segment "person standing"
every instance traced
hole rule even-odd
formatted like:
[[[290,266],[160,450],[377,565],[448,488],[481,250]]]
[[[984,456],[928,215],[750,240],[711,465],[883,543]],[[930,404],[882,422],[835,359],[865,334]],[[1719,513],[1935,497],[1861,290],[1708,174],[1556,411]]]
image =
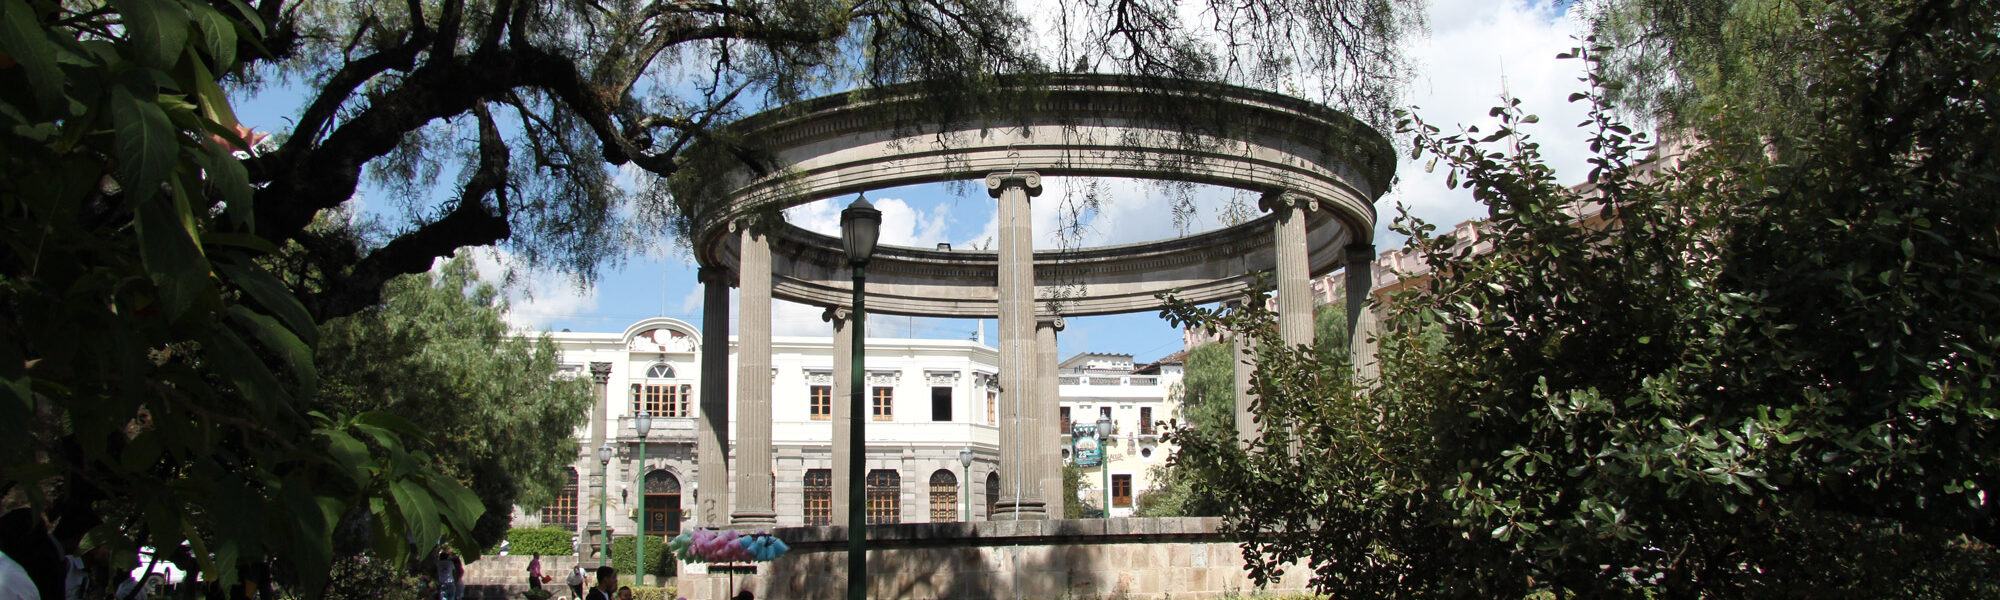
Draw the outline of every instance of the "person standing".
[[[584,600],[614,600],[614,593],[618,587],[616,569],[607,565],[596,568],[596,584]]]
[[[565,583],[571,588],[573,600],[581,600],[584,596],[584,592],[583,588],[585,580],[585,572],[581,564],[577,564],[573,568]]]
[[[538,552],[536,553],[529,564],[527,569],[530,588],[538,591],[542,589],[542,584],[543,574],[541,560]]]
[[[438,596],[441,600],[457,600],[456,573],[451,553],[447,551],[439,554],[435,564]]]

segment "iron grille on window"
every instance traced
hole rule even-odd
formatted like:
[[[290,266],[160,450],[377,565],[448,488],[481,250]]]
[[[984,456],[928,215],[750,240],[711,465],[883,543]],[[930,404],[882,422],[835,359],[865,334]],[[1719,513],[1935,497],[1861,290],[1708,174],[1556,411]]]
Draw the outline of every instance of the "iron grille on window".
[[[866,523],[871,524],[892,524],[900,522],[900,476],[896,471],[885,469],[871,470],[866,477]]]
[[[832,397],[831,386],[816,385],[811,386],[809,396],[810,418],[814,420],[829,420],[831,416],[831,407]]]
[[[832,524],[831,502],[832,498],[832,478],[830,469],[811,469],[805,472],[804,485],[804,518],[806,526],[823,526]]]
[[[568,483],[549,505],[544,506],[541,510],[541,520],[543,525],[549,527],[560,527],[570,531],[577,531],[577,511],[578,475],[574,469],[568,469]]]
[[[685,384],[649,383],[645,384],[633,383],[631,389],[633,414],[643,410],[656,417],[675,418],[684,418],[689,416],[689,399],[692,385]]]
[[[930,478],[930,522],[958,522],[958,484],[956,476],[948,469],[939,469]]]

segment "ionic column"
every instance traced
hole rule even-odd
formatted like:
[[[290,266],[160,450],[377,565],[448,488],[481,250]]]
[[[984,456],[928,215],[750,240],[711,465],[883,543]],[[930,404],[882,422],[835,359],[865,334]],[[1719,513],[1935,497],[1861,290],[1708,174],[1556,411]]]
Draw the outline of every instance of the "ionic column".
[[[1234,422],[1240,444],[1246,447],[1256,440],[1259,434],[1258,426],[1251,408],[1254,401],[1254,396],[1251,391],[1251,379],[1255,366],[1255,351],[1251,344],[1254,342],[1248,332],[1236,332],[1231,340],[1233,351],[1234,399],[1235,401]],[[1236,308],[1241,308],[1240,300]]]
[[[1312,206],[1311,198],[1291,193],[1269,193],[1261,200],[1264,208],[1275,212],[1278,218],[1274,233],[1275,273],[1278,309],[1278,326],[1280,338],[1287,346],[1309,345],[1313,343],[1314,306],[1310,291],[1309,259],[1307,245],[1307,212]]]
[[[833,360],[833,383],[831,393],[832,459],[831,524],[844,526],[848,523],[849,487],[849,464],[853,459],[849,451],[851,409],[852,369],[853,329],[849,324],[850,309],[829,307],[821,317],[832,324],[834,331]]]
[[[986,179],[990,195],[998,200],[998,274],[1001,398],[1001,496],[994,519],[1046,519],[1039,472],[1029,458],[1032,441],[1036,432],[1034,409],[1034,304],[1033,243],[1029,198],[1041,192],[1040,176],[1033,172],[990,173]]]
[[[772,276],[768,238],[759,227],[740,227],[740,245],[738,274],[740,291],[737,389],[738,393],[736,493],[731,523],[762,525],[775,523],[776,515],[773,505],[773,480],[771,402],[772,375],[771,358]]]
[[[1036,434],[1029,441],[1028,455],[1041,474],[1040,490],[1044,490],[1044,512],[1050,518],[1061,518],[1065,514],[1065,505],[1070,499],[1063,496],[1062,465],[1060,454],[1060,391],[1057,373],[1058,356],[1057,333],[1066,327],[1062,317],[1049,317],[1036,320],[1037,369],[1036,376]]]
[[[1350,360],[1356,377],[1364,381],[1372,380],[1379,376],[1379,363],[1376,355],[1378,346],[1374,339],[1376,324],[1375,315],[1367,308],[1367,299],[1372,288],[1375,251],[1373,244],[1357,243],[1346,246],[1346,270],[1345,281],[1347,322],[1349,335]]]
[[[591,362],[590,369],[596,401],[593,408],[590,428],[591,442],[589,447],[584,449],[587,462],[594,466],[592,470],[596,477],[595,486],[599,498],[604,498],[608,479],[609,464],[596,460],[597,449],[606,445],[609,396],[608,382],[612,367],[611,362]],[[599,523],[599,528],[609,528],[609,523]],[[588,536],[592,542],[602,538],[594,536]]]
[[[696,524],[712,528],[728,524],[729,506],[728,428],[729,412],[727,370],[729,351],[728,289],[731,283],[730,272],[723,268],[703,266],[698,269],[698,279],[704,285],[703,342],[700,370],[700,407],[697,455]]]

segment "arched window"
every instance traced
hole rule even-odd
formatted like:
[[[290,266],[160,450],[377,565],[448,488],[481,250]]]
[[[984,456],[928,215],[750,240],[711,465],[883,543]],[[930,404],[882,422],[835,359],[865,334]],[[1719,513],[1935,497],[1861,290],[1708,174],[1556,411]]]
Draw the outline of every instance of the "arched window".
[[[541,509],[541,523],[547,527],[559,527],[572,531],[577,531],[578,472],[573,468],[567,470],[567,483],[551,502]]]
[[[900,476],[897,471],[889,469],[878,469],[869,471],[866,477],[866,524],[892,524],[900,522]]]
[[[933,473],[929,480],[930,522],[953,522],[958,521],[959,502],[958,481],[954,473],[947,469],[939,469]]]
[[[992,471],[986,476],[984,493],[985,495],[986,511],[987,519],[991,520],[996,510],[1000,495],[1000,483],[999,476],[997,471]]]
[[[831,506],[832,502],[832,478],[830,469],[810,469],[805,472],[803,497],[804,513],[804,524],[808,526],[826,526],[832,524]]]
[[[673,474],[664,470],[654,470],[647,474],[645,480],[645,530],[648,535],[674,535],[679,533],[682,517],[681,484]]]
[[[653,365],[647,369],[644,380],[630,384],[631,402],[631,413],[635,415],[641,411],[647,411],[652,417],[667,418],[685,418],[690,416],[691,384],[673,381],[677,374],[669,364],[661,363]]]

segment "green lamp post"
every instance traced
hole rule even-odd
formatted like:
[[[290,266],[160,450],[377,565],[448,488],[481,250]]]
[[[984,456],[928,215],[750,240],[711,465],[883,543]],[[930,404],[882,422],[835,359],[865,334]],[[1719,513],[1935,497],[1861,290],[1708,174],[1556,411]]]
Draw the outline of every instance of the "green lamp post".
[[[861,196],[841,213],[842,242],[848,261],[853,270],[853,308],[850,324],[852,328],[850,396],[850,425],[848,473],[848,565],[847,599],[866,600],[867,583],[865,538],[866,534],[864,479],[866,406],[865,399],[865,268],[873,253],[879,234],[882,213]]]

